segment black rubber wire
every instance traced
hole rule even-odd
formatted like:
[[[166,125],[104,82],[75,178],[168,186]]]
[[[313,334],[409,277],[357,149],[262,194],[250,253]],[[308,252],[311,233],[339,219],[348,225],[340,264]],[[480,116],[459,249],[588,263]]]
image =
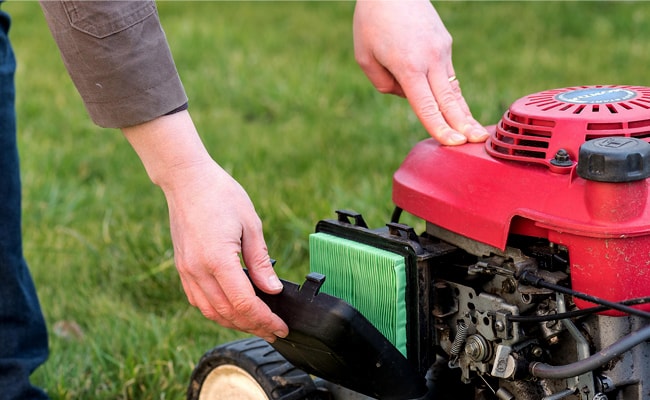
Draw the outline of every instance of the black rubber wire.
[[[519,278],[521,281],[532,286],[545,288],[575,297],[596,304],[612,309],[633,315],[639,316],[643,318],[650,319],[650,313],[645,311],[634,308],[619,302],[613,302],[570,289],[565,287],[548,282],[528,271],[524,271]]]
[[[603,305],[594,307],[561,313],[545,315],[532,315],[528,316],[518,315],[512,315],[508,316],[508,320],[515,322],[539,322],[554,321],[564,319],[578,318],[579,317],[609,310],[612,308]],[[650,303],[650,297],[644,297],[640,298],[635,298],[620,302],[618,303],[627,306],[645,304]]]

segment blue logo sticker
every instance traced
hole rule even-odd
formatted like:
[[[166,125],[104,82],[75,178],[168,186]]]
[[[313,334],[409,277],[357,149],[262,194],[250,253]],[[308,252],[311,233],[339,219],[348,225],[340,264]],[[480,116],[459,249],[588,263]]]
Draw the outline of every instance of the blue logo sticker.
[[[637,93],[631,90],[620,88],[589,88],[585,89],[580,89],[562,93],[555,96],[555,99],[564,102],[576,104],[599,104],[619,102],[632,99],[636,97]]]

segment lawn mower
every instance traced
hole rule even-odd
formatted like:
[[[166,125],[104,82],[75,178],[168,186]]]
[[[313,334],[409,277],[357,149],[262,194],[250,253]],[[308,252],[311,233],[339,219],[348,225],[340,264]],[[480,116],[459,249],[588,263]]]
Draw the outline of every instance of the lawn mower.
[[[309,239],[310,272],[301,284],[286,281],[281,295],[257,294],[290,326],[290,335],[271,344],[257,338],[247,338],[220,345],[204,354],[194,369],[187,393],[188,400],[244,399],[385,400],[427,399],[506,400],[650,400],[650,211],[648,181],[650,174],[650,88],[624,85],[596,85],[559,88],[529,95],[514,101],[497,124],[489,127],[490,137],[485,143],[446,147],[429,138],[416,144],[394,174],[392,197],[395,209],[385,227],[369,228],[360,212],[341,209],[331,218],[319,221]],[[426,222],[423,233],[399,221],[404,212]]]

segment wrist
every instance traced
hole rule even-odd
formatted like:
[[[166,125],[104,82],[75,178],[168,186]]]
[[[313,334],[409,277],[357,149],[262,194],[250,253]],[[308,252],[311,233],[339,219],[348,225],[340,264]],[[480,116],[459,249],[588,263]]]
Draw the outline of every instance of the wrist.
[[[179,186],[197,179],[207,171],[214,162],[209,155],[202,142],[188,112],[184,110],[170,115],[162,116],[154,120],[138,125],[121,129],[125,136],[140,158],[151,181],[160,187],[165,192],[173,191]]]

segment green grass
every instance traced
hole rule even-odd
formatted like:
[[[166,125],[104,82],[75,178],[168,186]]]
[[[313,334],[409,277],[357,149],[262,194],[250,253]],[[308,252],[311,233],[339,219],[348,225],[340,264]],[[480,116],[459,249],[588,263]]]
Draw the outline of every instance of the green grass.
[[[12,1],[1,6],[13,15],[12,37],[19,61],[17,78],[19,129],[23,171],[25,249],[51,329],[59,321],[75,321],[85,333],[82,339],[67,339],[50,330],[52,354],[48,363],[34,374],[34,382],[46,388],[54,399],[182,399],[194,364],[210,347],[243,336],[206,320],[186,302],[174,267],[164,197],[149,181],[139,161],[119,132],[97,128],[90,122],[57,54],[37,3]],[[391,176],[411,146],[427,136],[403,99],[377,93],[354,62],[351,37],[352,2],[159,2],[160,14],[189,96],[191,111],[212,155],[246,187],[263,220],[270,251],[281,277],[299,282],[308,270],[308,236],[319,219],[332,217],[336,207],[361,211],[371,226],[382,226],[391,216]],[[484,124],[494,124],[512,101],[531,92],[571,85],[604,83],[650,85],[650,3],[562,2],[441,2],[436,5],[454,39],[454,64],[465,95],[476,117]]]

